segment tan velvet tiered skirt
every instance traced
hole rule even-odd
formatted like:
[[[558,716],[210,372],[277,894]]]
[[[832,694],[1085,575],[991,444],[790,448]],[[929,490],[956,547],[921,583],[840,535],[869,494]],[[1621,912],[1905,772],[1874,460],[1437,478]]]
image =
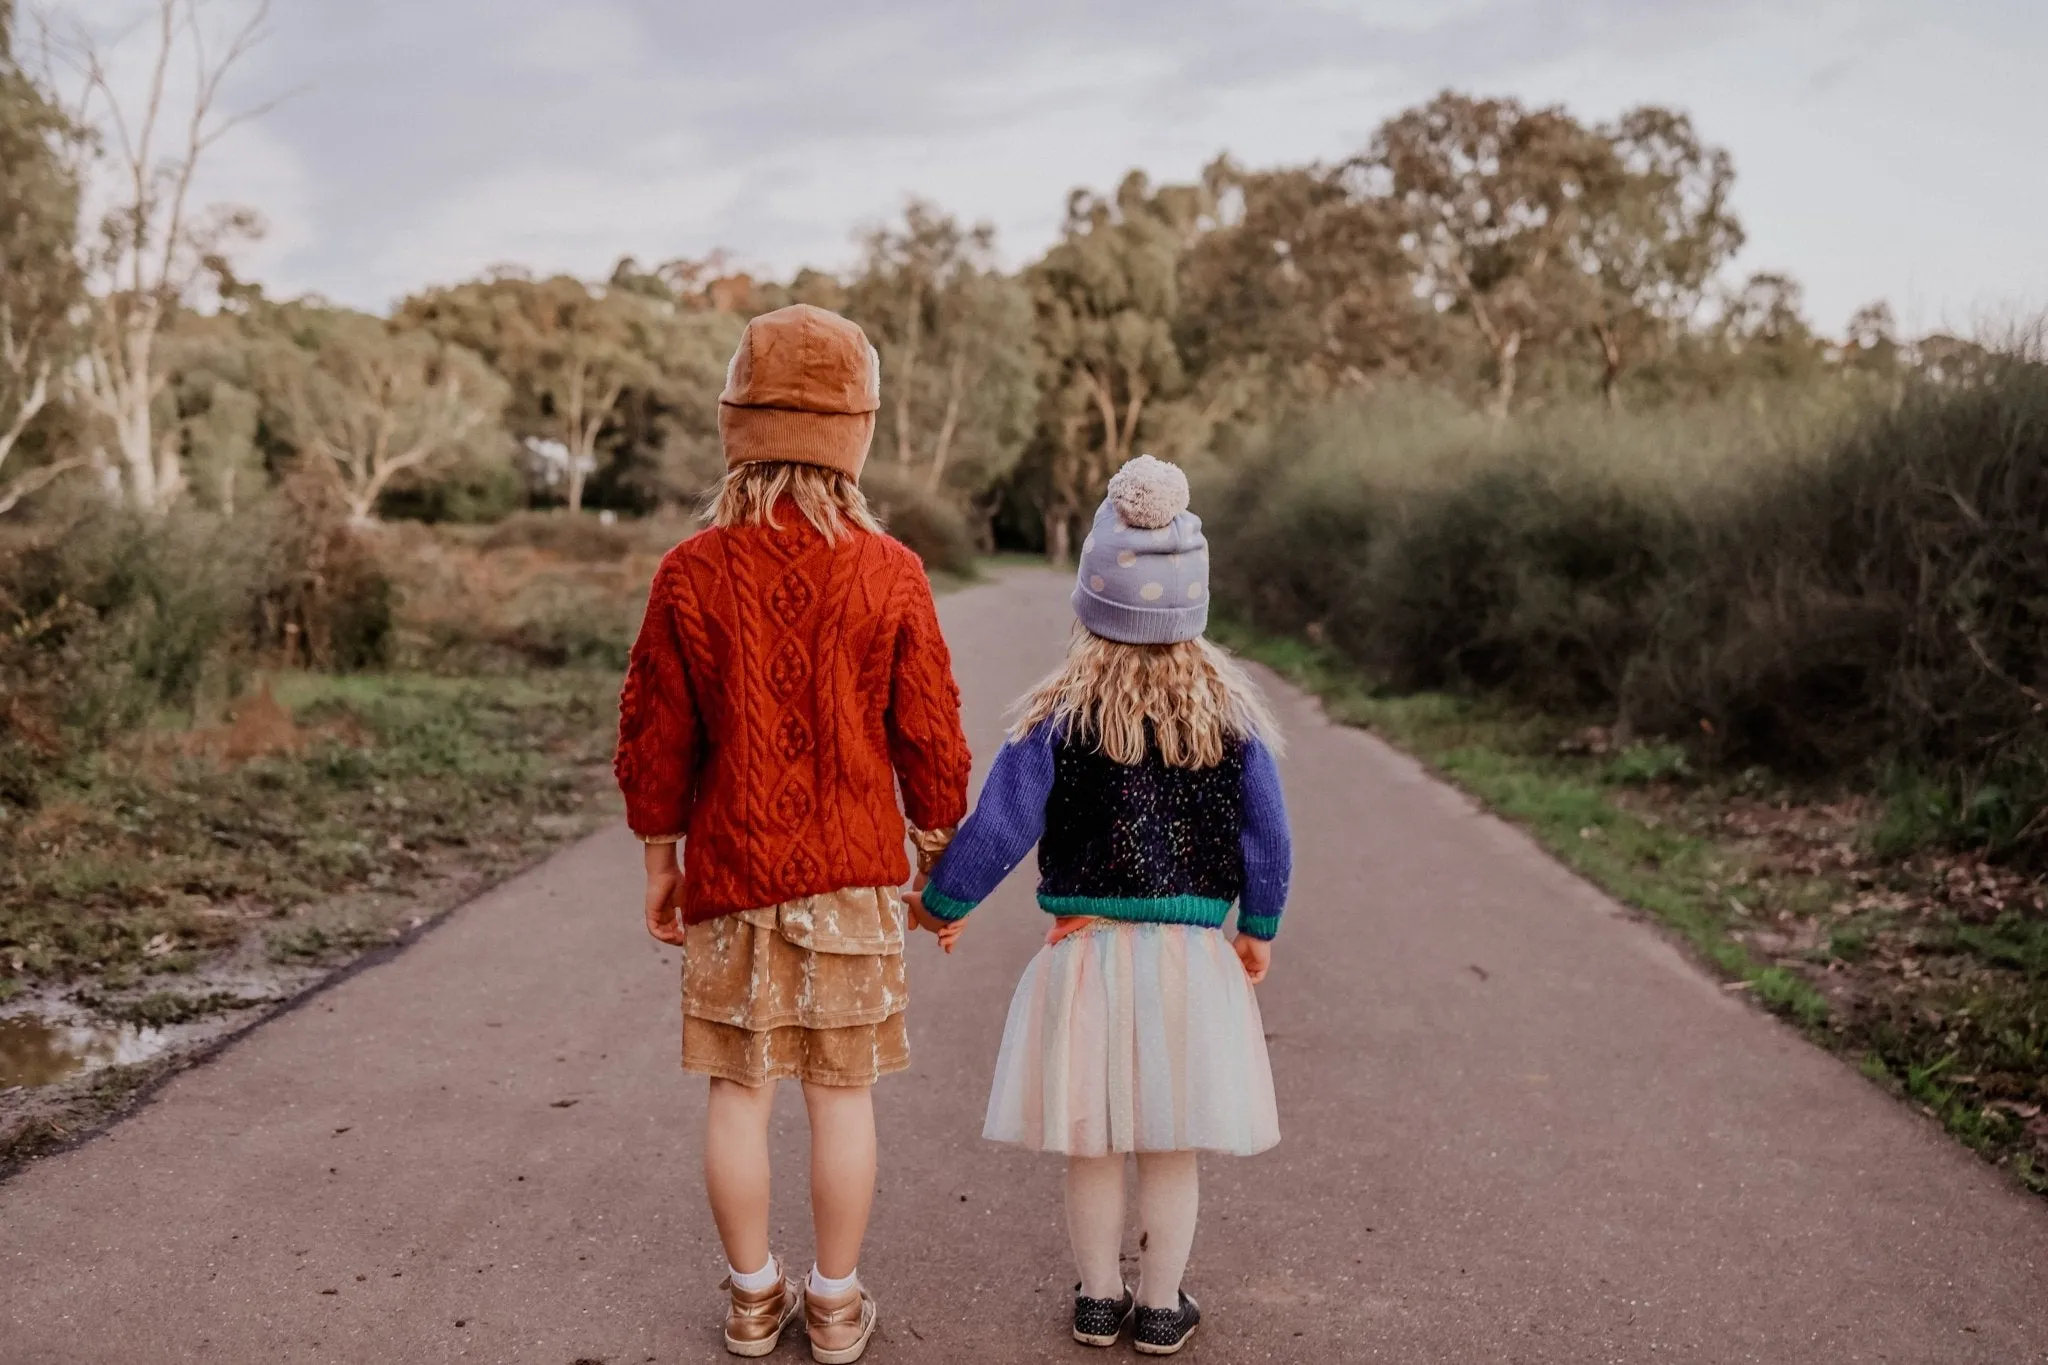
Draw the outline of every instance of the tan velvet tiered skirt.
[[[683,1069],[752,1085],[785,1078],[837,1086],[863,1086],[909,1065],[905,1018],[908,996],[903,950],[906,910],[896,889],[855,888],[723,916],[687,927],[683,968]]]

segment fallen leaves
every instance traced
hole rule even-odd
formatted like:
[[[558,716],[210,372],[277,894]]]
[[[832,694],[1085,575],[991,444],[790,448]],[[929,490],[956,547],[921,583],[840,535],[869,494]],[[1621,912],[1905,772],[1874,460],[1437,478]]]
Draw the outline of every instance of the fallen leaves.
[[[1870,835],[1883,809],[1873,797],[1799,801],[1784,794],[1730,794],[1695,790],[1638,789],[1624,798],[1632,814],[1653,811],[1714,841],[1728,858],[1704,888],[1725,910],[1723,930],[1752,953],[1821,992],[1827,1003],[1826,1040],[1852,1057],[1863,1056],[1869,1074],[2036,1189],[2048,1194],[2048,887],[2039,879],[1974,852],[1929,851],[1891,860],[1875,853]],[[1757,991],[1757,982],[1724,984],[1730,995]]]

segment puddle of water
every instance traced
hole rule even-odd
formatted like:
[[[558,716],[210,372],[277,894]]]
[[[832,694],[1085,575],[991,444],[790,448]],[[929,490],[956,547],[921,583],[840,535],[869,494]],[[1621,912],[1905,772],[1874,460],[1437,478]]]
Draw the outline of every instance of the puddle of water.
[[[123,1065],[145,1060],[163,1048],[168,1040],[160,1029],[22,1014],[0,1019],[0,1091],[17,1086],[41,1086],[111,1065]]]

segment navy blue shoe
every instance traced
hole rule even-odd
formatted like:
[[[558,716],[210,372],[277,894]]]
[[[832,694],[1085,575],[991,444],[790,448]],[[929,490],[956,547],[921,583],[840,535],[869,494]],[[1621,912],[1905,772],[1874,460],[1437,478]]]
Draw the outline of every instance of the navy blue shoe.
[[[1114,1345],[1135,1307],[1134,1297],[1127,1286],[1119,1299],[1089,1298],[1080,1293],[1081,1285],[1076,1285],[1072,1335],[1075,1340],[1090,1346],[1107,1347]]]
[[[1180,1292],[1178,1308],[1158,1309],[1140,1306],[1136,1311],[1136,1324],[1133,1335],[1133,1343],[1139,1353],[1158,1356],[1171,1355],[1179,1352],[1193,1334],[1200,1321],[1199,1306],[1184,1292]]]

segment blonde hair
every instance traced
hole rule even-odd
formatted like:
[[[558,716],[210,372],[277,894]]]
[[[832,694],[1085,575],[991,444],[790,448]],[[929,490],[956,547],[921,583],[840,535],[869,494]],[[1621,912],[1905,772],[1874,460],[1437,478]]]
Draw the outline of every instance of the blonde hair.
[[[1097,749],[1117,763],[1134,764],[1144,760],[1150,735],[1168,766],[1197,769],[1221,763],[1228,739],[1257,739],[1276,751],[1282,746],[1278,728],[1259,690],[1232,656],[1204,638],[1163,645],[1132,645],[1109,640],[1077,627],[1065,665],[1040,683],[1018,703],[1012,736],[1020,738],[1048,720],[1072,736],[1093,740]]]
[[[786,497],[794,501],[799,512],[831,544],[857,530],[880,534],[883,528],[856,482],[838,471],[815,465],[786,462],[749,462],[729,471],[714,489],[703,511],[703,518],[719,528],[765,525],[779,530],[780,524],[775,518],[777,506]]]

